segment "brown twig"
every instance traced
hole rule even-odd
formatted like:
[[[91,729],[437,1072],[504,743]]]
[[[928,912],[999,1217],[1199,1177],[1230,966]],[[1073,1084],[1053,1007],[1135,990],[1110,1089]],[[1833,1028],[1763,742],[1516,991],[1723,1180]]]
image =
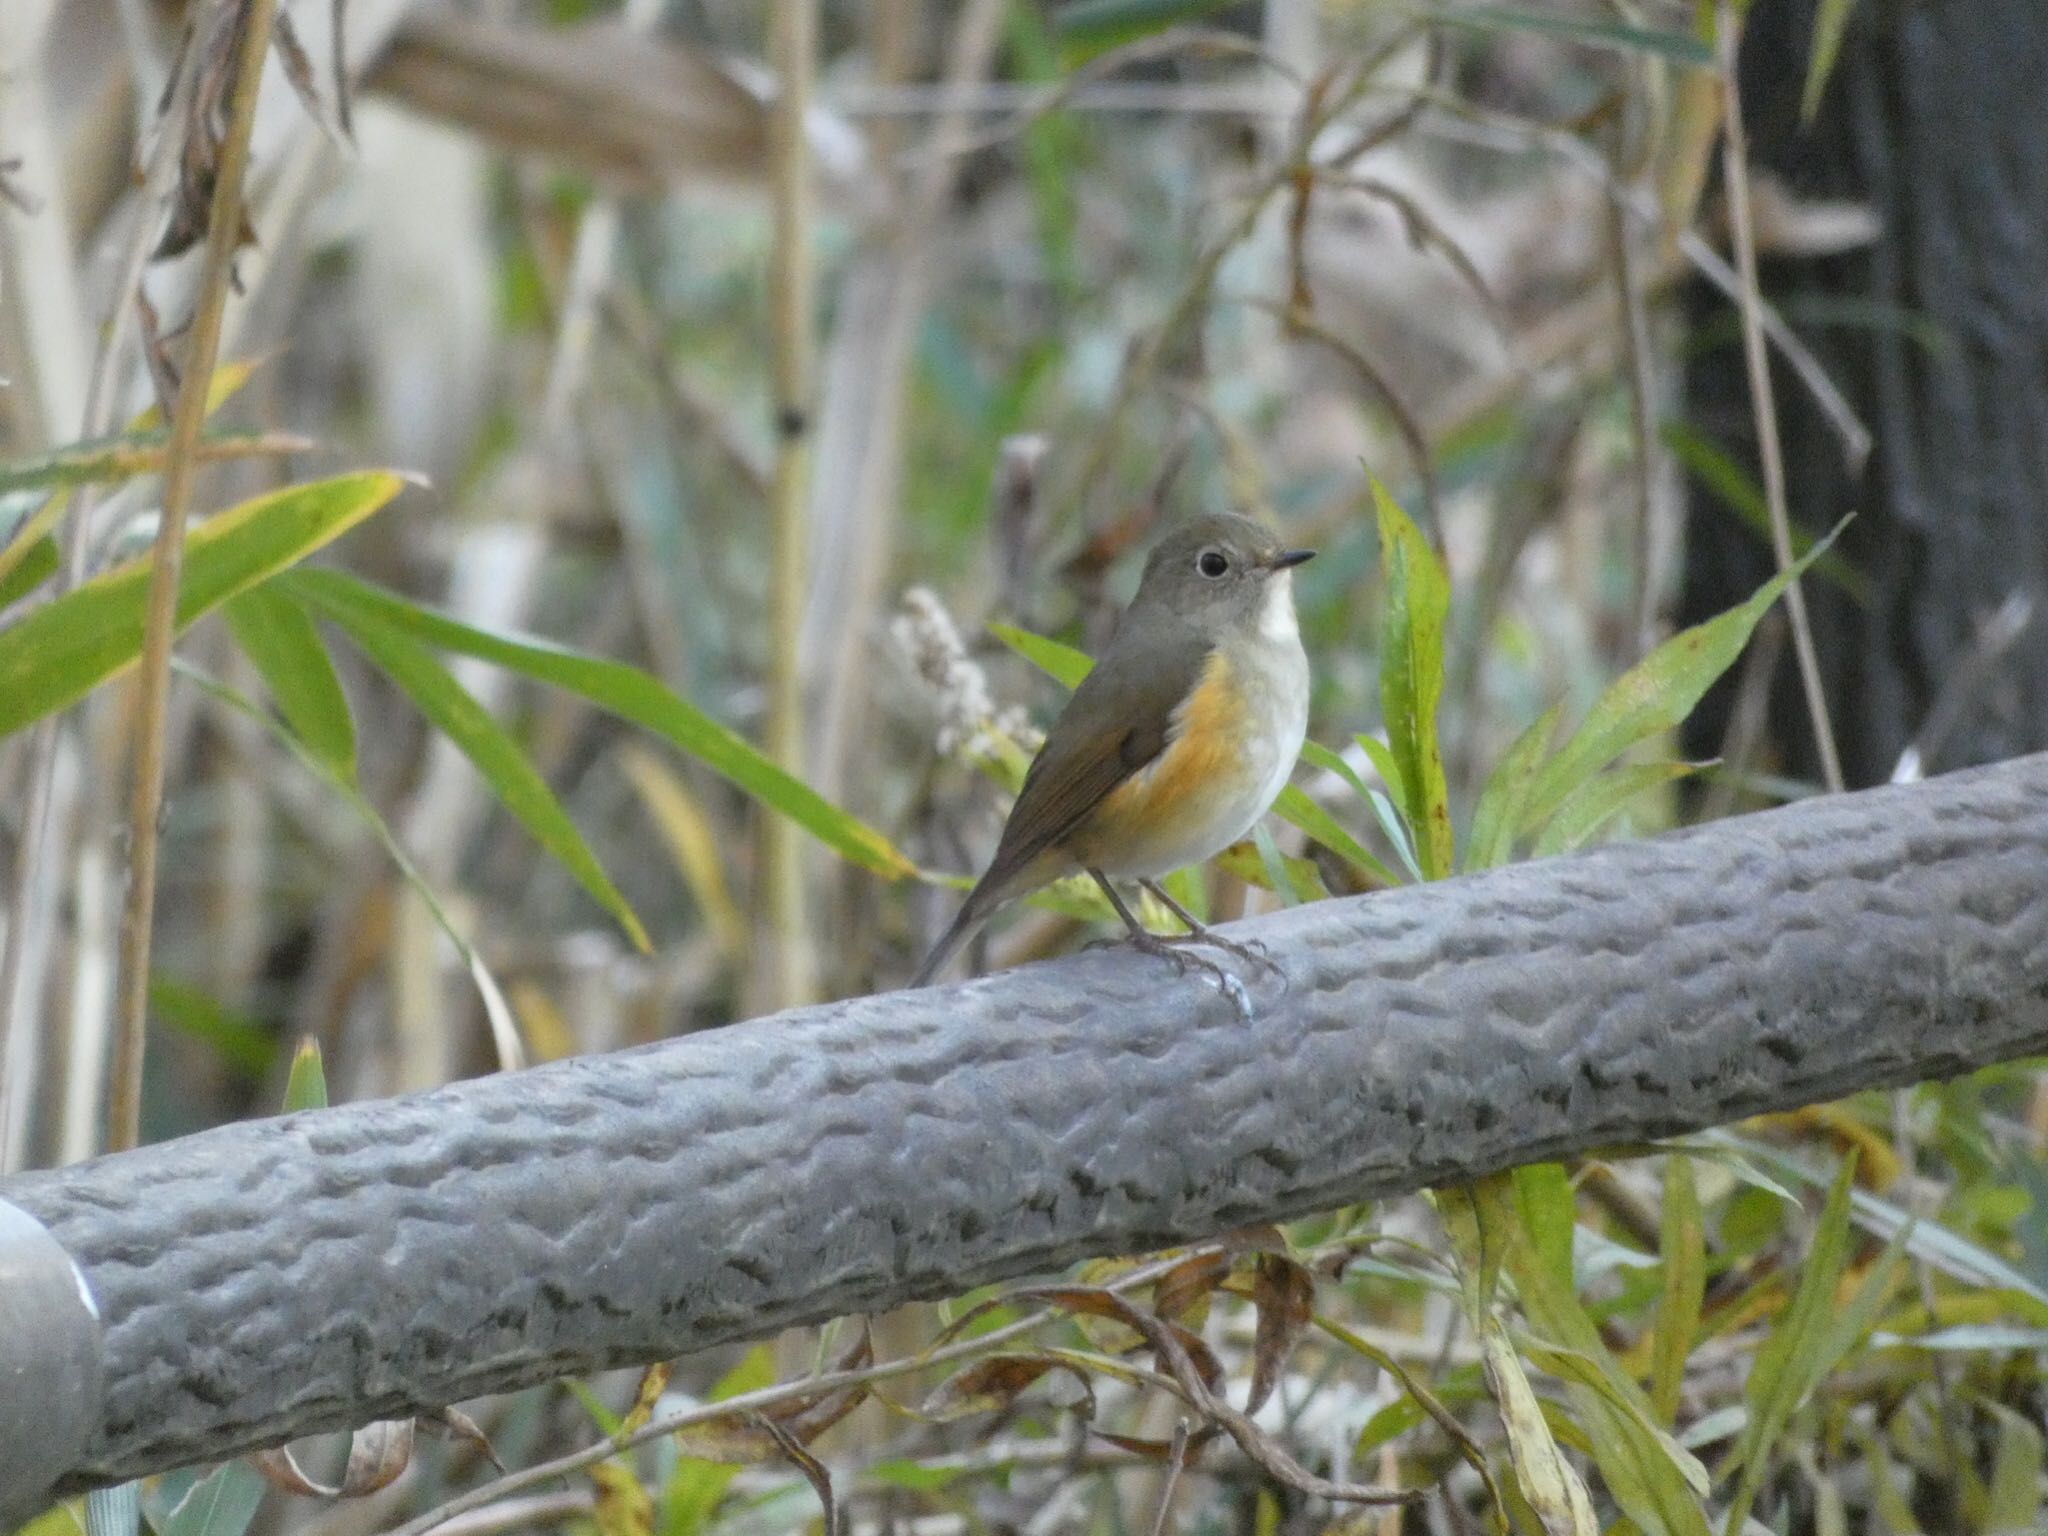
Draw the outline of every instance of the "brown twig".
[[[1164,1536],[1169,1524],[1175,1493],[1188,1459],[1190,1435],[1190,1423],[1182,1417],[1176,1424],[1172,1438],[1167,1469],[1160,1488],[1157,1509],[1149,1536]]]
[[[976,1336],[916,1354],[853,1369],[834,1371],[655,1416],[638,1429],[503,1476],[444,1503],[394,1529],[388,1536],[427,1536],[462,1515],[486,1507],[511,1494],[599,1462],[635,1446],[698,1425],[910,1375],[983,1354],[1069,1314],[1048,1305],[1030,1315]],[[1132,1270],[1105,1284],[1104,1291],[1120,1293],[1148,1286],[1199,1250],[1185,1250],[1170,1258]]]
[[[1739,312],[1775,558],[1781,573],[1794,564],[1783,460],[1763,328],[1754,233],[1751,214],[1746,143],[1737,77],[1739,27],[1730,0],[1718,0],[1716,15],[1725,100],[1724,125],[1724,179],[1740,287]],[[1845,788],[1839,755],[1829,715],[1803,590],[1795,578],[1784,591],[1793,642],[1826,788],[1837,794]]]
[[[163,795],[166,709],[186,520],[198,461],[197,450],[220,340],[233,258],[242,234],[242,192],[258,93],[277,0],[222,0],[246,5],[236,77],[210,205],[207,237],[187,360],[172,427],[144,632],[130,819],[130,872],[122,925],[116,1034],[108,1104],[107,1146],[112,1151],[137,1145],[157,853],[157,830]]]

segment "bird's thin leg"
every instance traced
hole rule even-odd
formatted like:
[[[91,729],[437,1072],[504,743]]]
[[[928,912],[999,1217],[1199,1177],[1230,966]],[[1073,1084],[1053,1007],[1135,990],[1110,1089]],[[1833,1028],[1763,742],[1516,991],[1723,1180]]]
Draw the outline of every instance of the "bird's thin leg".
[[[1220,949],[1279,975],[1281,969],[1265,945],[1257,941],[1239,942],[1222,937],[1198,919],[1155,881],[1147,879],[1139,882],[1141,887],[1164,905],[1189,930],[1186,934],[1162,939],[1167,943],[1198,943]]]
[[[1171,961],[1182,975],[1191,968],[1205,971],[1216,977],[1219,986],[1228,993],[1238,980],[1216,962],[1190,954],[1169,939],[1153,934],[1134,915],[1106,876],[1099,870],[1090,868],[1089,872],[1128,929],[1128,942],[1139,951]]]

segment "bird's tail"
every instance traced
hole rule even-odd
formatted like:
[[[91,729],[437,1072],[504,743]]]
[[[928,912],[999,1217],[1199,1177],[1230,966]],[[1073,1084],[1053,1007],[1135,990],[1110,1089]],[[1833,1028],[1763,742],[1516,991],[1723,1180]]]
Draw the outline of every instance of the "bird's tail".
[[[951,923],[928,954],[909,985],[912,989],[926,987],[969,940],[988,914],[976,900],[978,890],[967,898]]]

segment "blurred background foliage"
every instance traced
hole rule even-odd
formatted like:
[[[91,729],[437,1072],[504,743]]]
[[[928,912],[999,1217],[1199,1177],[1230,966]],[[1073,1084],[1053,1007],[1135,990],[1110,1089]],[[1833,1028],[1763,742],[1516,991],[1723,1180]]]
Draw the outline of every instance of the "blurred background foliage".
[[[1369,0],[828,0],[824,3],[292,0],[255,110],[246,213],[185,561],[189,617],[169,698],[143,1137],[713,1027],[783,1004],[899,984],[986,853],[1041,725],[1107,632],[1151,534],[1186,509],[1249,507],[1321,553],[1297,583],[1316,682],[1309,763],[1256,841],[1175,882],[1181,900],[1223,917],[1470,868],[1813,793],[1824,776],[1800,693],[1771,684],[1789,633],[1771,602],[1773,504],[1746,415],[1695,411],[1683,382],[1703,365],[1743,371],[1741,240],[1781,260],[1869,245],[1871,206],[1758,170],[1739,218],[1724,195],[1724,90],[1740,8],[1671,3],[1408,6]],[[991,1299],[917,1385],[791,1397],[745,1435],[701,1404],[864,1357],[849,1325],[655,1373],[473,1405],[445,1444],[365,1431],[356,1472],[238,1467],[151,1483],[139,1512],[161,1536],[388,1529],[505,1466],[638,1432],[637,1448],[460,1515],[465,1532],[565,1526],[615,1536],[815,1528],[821,1489],[863,1530],[1305,1531],[2041,1530],[2048,1293],[2048,1093],[2022,1066],[1445,1194],[1353,1210],[1138,1269],[1093,1265],[1065,1293]],[[74,1159],[105,1145],[136,657],[176,372],[201,260],[161,234],[166,197],[197,247],[223,116],[190,105],[224,66],[237,9],[142,0],[13,0],[0,16],[0,346],[0,845],[9,859],[5,1167]],[[1857,390],[1751,295],[1778,386],[1838,481],[1870,450]],[[1798,104],[1826,120],[1835,60],[1879,23],[1841,1],[1756,0]],[[1103,912],[1090,895],[1056,890],[977,947],[984,967],[1069,948]],[[773,32],[802,11],[817,24],[801,154],[775,132]],[[1850,528],[1803,586],[1864,613],[1891,557]],[[1945,334],[1906,306],[1830,318],[1940,354]],[[885,1357],[925,1348],[966,1305],[879,1322]],[[1419,1505],[1352,1508],[1296,1478],[1430,1489]],[[793,921],[769,899],[780,826],[800,827]],[[1993,676],[2026,612],[1986,620],[1967,656]],[[1656,648],[1676,627],[1728,609],[1703,660]],[[1252,1439],[1198,1411],[1210,1389],[1258,1408]],[[794,750],[774,746],[770,702],[785,683],[802,705]],[[791,304],[817,356],[807,380],[773,315]],[[1721,553],[1707,597],[1682,554],[1706,529]],[[1719,675],[1710,740],[1672,734]],[[1783,531],[1801,554],[1829,530],[1817,499]],[[799,602],[777,607],[776,570],[799,550]],[[964,1344],[1038,1316],[1001,1355]],[[815,263],[815,295],[781,262],[796,241]],[[1835,693],[1857,765],[1861,701]],[[797,155],[810,206],[776,203]],[[1193,1385],[1148,1329],[1177,1328]]]

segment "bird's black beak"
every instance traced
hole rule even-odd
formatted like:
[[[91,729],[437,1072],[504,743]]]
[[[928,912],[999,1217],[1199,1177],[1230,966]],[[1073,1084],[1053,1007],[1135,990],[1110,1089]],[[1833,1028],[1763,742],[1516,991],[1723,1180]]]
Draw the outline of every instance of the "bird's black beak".
[[[1269,568],[1276,571],[1288,569],[1302,564],[1314,558],[1316,551],[1307,549],[1297,549],[1284,551],[1274,556],[1269,563]]]

